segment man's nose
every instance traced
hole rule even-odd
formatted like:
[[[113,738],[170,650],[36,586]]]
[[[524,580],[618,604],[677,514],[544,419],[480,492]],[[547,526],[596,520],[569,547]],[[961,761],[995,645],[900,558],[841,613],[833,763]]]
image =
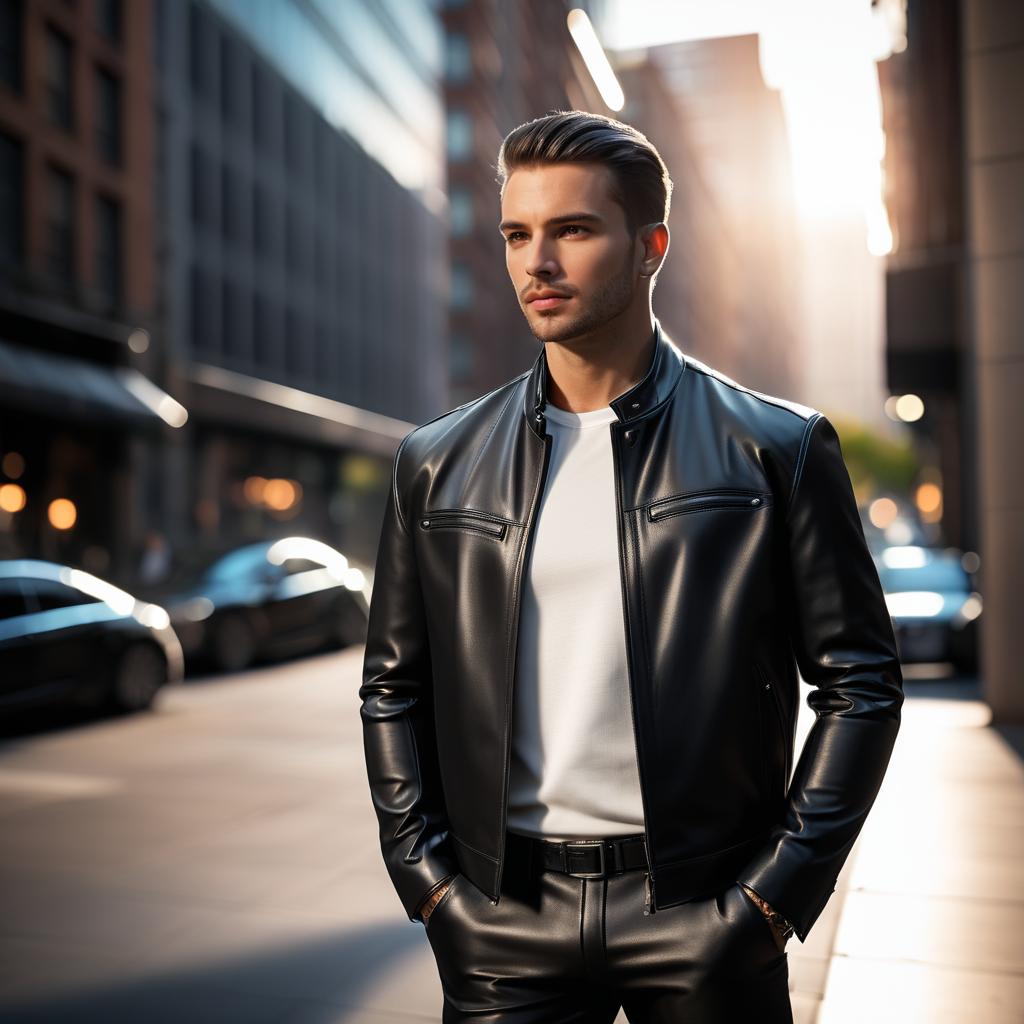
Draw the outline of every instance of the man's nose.
[[[546,240],[540,239],[533,245],[527,255],[525,266],[526,272],[532,276],[549,277],[554,276],[559,271],[559,266]]]

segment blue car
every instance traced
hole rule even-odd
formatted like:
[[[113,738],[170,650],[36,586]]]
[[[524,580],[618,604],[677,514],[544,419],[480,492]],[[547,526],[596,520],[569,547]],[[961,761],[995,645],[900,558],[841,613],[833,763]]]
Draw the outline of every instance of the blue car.
[[[183,678],[183,653],[166,611],[158,605],[140,601],[121,589],[89,573],[68,566],[40,560],[0,560],[0,713],[39,705],[57,703],[127,712],[150,708],[160,688]]]
[[[886,546],[872,552],[893,623],[901,660],[905,662],[927,662],[950,661],[960,672],[973,673],[977,670],[977,623],[982,610],[981,595],[972,588],[970,575],[963,569],[961,552],[954,548],[940,548],[909,544]]]

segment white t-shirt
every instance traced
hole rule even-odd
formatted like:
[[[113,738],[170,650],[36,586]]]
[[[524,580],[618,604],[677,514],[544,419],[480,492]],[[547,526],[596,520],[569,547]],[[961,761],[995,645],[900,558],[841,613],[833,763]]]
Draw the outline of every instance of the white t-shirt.
[[[619,562],[613,462],[609,424],[617,418],[611,406],[580,413],[566,411],[548,403],[545,410],[553,445],[522,597],[518,658],[513,698],[513,726],[508,827],[513,831],[556,840],[640,833],[644,825],[630,702]]]

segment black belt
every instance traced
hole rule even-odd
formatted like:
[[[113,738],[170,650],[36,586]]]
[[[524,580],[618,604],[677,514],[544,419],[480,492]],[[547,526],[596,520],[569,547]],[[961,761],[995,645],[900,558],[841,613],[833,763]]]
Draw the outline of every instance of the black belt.
[[[618,838],[566,841],[558,842],[511,832],[507,835],[510,844],[521,847],[528,855],[532,864],[543,870],[552,870],[583,878],[603,878],[609,875],[648,867],[648,863],[643,834]]]

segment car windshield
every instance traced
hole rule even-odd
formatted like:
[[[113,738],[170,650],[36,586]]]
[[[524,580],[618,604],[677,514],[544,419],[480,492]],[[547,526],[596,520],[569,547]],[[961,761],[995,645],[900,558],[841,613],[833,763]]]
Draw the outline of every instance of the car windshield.
[[[261,544],[238,549],[226,555],[211,565],[204,574],[206,579],[215,582],[226,582],[242,578],[250,578],[263,571],[268,566],[266,545]]]

